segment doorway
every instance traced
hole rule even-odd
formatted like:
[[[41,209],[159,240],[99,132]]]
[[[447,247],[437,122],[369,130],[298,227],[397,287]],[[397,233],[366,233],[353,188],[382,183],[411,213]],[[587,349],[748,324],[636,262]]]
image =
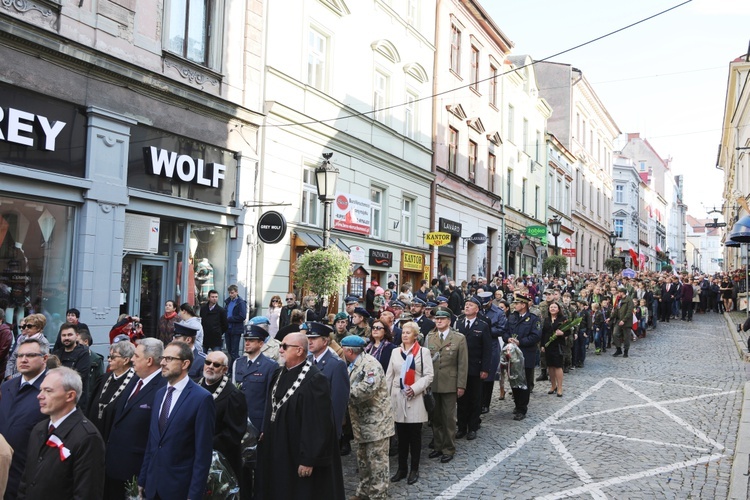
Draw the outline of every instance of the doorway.
[[[141,321],[145,337],[158,337],[158,323],[165,299],[167,279],[168,260],[163,260],[151,258],[124,258],[123,263],[121,290],[122,298],[119,313],[139,316]]]

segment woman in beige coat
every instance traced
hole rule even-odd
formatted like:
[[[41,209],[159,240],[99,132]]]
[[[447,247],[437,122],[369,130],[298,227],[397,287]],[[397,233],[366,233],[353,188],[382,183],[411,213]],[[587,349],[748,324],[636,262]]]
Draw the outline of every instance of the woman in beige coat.
[[[419,477],[419,467],[421,448],[421,428],[423,423],[428,421],[428,415],[423,402],[424,391],[430,388],[434,375],[431,355],[429,349],[420,346],[417,341],[421,329],[415,322],[407,322],[402,327],[402,345],[392,353],[386,375],[386,380],[391,400],[398,439],[398,470],[390,481],[395,482],[407,477],[407,460],[411,451],[411,470],[408,474],[408,484],[415,484]]]

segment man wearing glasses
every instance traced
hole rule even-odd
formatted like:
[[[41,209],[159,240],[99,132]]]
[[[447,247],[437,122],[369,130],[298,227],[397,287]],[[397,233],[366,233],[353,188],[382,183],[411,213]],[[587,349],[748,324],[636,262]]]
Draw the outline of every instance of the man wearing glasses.
[[[190,326],[184,324],[176,323],[175,322],[174,329],[173,341],[187,344],[191,350],[193,358],[188,374],[191,380],[196,381],[200,380],[203,374],[203,368],[206,357],[206,355],[195,346],[195,341],[199,330],[194,329]]]
[[[258,476],[261,480],[258,493],[261,498],[314,498],[345,499],[342,471],[334,425],[330,388],[327,379],[308,358],[308,340],[303,333],[291,333],[284,338],[280,351],[285,363],[283,369],[276,372],[272,380],[271,393],[265,412],[264,429],[259,445]]]
[[[285,304],[281,308],[279,319],[279,329],[289,325],[291,321],[292,310],[298,309],[298,305],[293,291],[286,294],[285,300]]]
[[[162,376],[167,379],[168,384],[157,391],[154,400],[155,406],[151,418],[145,455],[138,482],[140,493],[145,499],[166,498],[179,498],[200,499],[204,496],[211,462],[215,419],[215,407],[212,395],[189,378],[188,373],[193,360],[193,351],[187,343],[172,342],[166,348],[160,362]]]
[[[32,428],[40,421],[47,417],[41,413],[37,398],[41,384],[45,377],[49,345],[43,343],[36,339],[25,339],[18,346],[16,350],[16,363],[20,377],[11,379],[3,383],[0,387],[0,432],[14,451],[11,463],[6,490],[6,498],[16,498],[18,487],[26,462],[27,446]]]

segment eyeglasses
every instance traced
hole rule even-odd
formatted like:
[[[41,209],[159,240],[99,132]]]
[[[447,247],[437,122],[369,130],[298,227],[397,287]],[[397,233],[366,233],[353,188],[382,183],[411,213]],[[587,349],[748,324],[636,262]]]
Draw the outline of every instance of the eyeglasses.
[[[19,326],[20,329],[26,329],[35,328],[36,326],[37,325],[29,324],[24,324]]]
[[[296,299],[292,298],[286,298],[286,301],[293,301]]]
[[[219,362],[213,362],[206,360],[205,362],[205,366],[212,366],[215,368],[221,368],[225,366],[223,363]]]
[[[384,330],[384,326],[372,326],[371,329],[374,330]]]
[[[183,361],[183,359],[178,357],[164,356],[163,356],[160,358],[168,363],[169,363],[176,360],[179,361]]]
[[[18,359],[29,358],[39,357],[44,356],[43,354],[39,353],[20,353],[16,355]]]
[[[283,343],[281,344],[280,345],[280,349],[286,350],[291,347],[294,347],[301,348],[302,346]]]
[[[278,299],[274,299],[270,302],[275,303],[279,303],[282,302]]]

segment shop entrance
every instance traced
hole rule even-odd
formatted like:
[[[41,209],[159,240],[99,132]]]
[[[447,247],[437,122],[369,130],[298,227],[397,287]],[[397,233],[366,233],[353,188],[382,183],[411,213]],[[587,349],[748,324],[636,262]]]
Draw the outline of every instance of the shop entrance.
[[[137,315],[141,320],[145,337],[158,337],[158,321],[163,310],[163,303],[166,299],[166,287],[167,281],[168,259],[144,258],[124,258],[123,265],[121,291],[122,295],[120,309],[121,314]]]

